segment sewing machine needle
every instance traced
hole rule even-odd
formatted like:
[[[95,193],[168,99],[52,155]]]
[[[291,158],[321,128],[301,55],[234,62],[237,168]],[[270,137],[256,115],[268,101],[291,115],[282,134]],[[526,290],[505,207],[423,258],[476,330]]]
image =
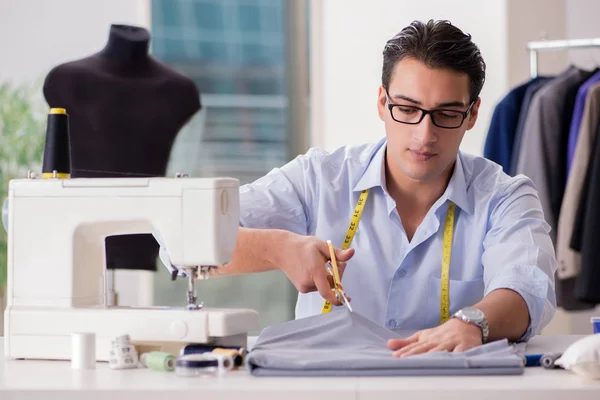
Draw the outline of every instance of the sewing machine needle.
[[[188,308],[193,309],[197,308],[197,300],[195,290],[195,275],[192,271],[188,271],[187,276],[188,274]]]

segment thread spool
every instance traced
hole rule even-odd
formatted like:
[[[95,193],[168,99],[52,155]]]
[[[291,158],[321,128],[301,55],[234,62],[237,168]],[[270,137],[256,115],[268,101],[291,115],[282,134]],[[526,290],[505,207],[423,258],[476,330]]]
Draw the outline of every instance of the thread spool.
[[[233,365],[236,369],[237,368],[243,365],[244,361],[244,358],[240,351],[241,350],[222,348],[216,348],[211,352],[214,354],[223,354],[229,356],[233,361]]]
[[[69,117],[64,108],[51,108],[47,118],[47,123],[45,144],[42,167],[43,178],[69,178],[71,171]]]
[[[83,333],[73,333],[71,336],[71,367],[74,369],[95,369],[96,359],[96,354],[95,333]]]
[[[562,356],[562,353],[550,353],[548,354],[544,354],[541,359],[540,362],[543,367],[547,369],[552,369],[557,368],[559,367],[555,365],[555,361]]]
[[[111,344],[112,348],[116,348],[123,347],[127,346],[131,344],[131,340],[129,335],[125,334],[125,335],[118,336],[111,340]]]
[[[175,364],[176,358],[172,354],[164,352],[154,351],[156,352],[144,353],[140,356],[140,363],[145,367],[157,371],[166,371],[170,372],[175,370]]]
[[[233,360],[228,355],[222,354],[205,353],[201,354],[190,354],[177,357],[176,362],[176,367],[175,371],[178,376],[187,377],[206,375],[221,375],[233,368]]]
[[[182,355],[195,354],[213,353],[218,354],[226,354],[231,356],[234,362],[234,367],[237,368],[243,366],[245,362],[246,352],[245,347],[238,347],[216,346],[207,345],[199,344],[192,344],[184,347],[182,351]]]
[[[138,367],[138,355],[135,347],[131,344],[129,335],[123,335],[118,337],[117,337],[111,341],[111,349],[109,353],[109,367],[112,369],[130,369]]]

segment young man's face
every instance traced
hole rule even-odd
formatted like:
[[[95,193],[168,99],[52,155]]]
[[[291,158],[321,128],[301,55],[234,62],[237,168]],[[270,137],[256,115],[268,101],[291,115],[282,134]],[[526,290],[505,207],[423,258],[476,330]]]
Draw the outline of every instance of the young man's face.
[[[396,63],[387,91],[381,86],[379,90],[378,110],[380,118],[384,121],[388,143],[387,148],[388,165],[412,179],[422,181],[434,180],[450,168],[456,157],[462,139],[466,131],[472,128],[476,121],[480,101],[479,99],[471,106],[468,75],[460,74],[450,70],[429,68],[422,62],[412,58],[406,58]],[[419,107],[426,110],[448,110],[448,112],[437,111],[434,117],[439,125],[453,127],[448,129],[434,125],[431,114],[425,115],[419,124],[404,124],[393,119],[387,103],[397,104],[409,107],[394,107],[394,117],[401,121],[416,122],[422,112],[410,107]],[[470,111],[460,126],[456,127],[464,117],[455,111],[466,112],[472,106]]]

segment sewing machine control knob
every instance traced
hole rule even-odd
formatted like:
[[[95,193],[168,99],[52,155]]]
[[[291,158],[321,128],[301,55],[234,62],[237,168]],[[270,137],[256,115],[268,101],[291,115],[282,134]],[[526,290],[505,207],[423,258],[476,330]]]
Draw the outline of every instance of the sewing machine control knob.
[[[186,336],[188,332],[188,328],[186,323],[180,320],[174,320],[171,324],[170,329],[171,335],[175,338],[180,339],[184,339]]]

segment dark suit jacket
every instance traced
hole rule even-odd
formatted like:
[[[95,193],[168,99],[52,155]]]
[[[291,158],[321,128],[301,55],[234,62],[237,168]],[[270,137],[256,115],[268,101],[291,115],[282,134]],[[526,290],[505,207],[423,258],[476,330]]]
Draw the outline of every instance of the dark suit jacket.
[[[512,89],[496,106],[493,113],[484,148],[484,157],[485,157],[499,164],[503,167],[504,172],[508,173],[513,149],[513,144],[518,121],[525,95],[529,87],[545,78],[537,77]]]
[[[581,253],[581,265],[579,274],[576,279],[574,294],[576,299],[593,304],[600,304],[600,203],[600,142],[599,138],[600,126],[598,126],[592,152],[583,187],[570,246]]]

